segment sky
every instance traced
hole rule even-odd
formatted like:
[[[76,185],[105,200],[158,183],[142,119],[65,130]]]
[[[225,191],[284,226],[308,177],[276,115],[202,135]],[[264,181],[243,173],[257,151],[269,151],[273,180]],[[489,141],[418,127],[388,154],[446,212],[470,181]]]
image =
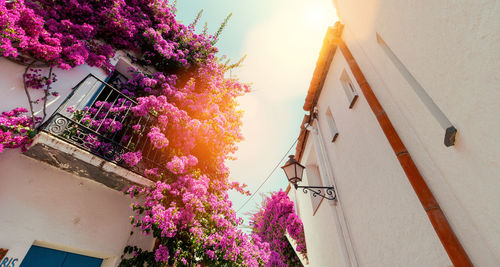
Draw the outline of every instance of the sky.
[[[248,214],[257,210],[263,199],[262,195],[281,189],[285,190],[288,184],[285,174],[280,168],[286,160],[280,161],[285,155],[294,154],[295,146],[287,153],[299,134],[300,124],[305,113],[302,108],[327,27],[333,25],[337,19],[332,0],[255,0],[251,1],[225,0],[178,0],[177,19],[189,25],[201,9],[205,10],[197,26],[201,32],[206,21],[210,32],[214,33],[227,15],[233,13],[217,44],[219,55],[227,55],[233,62],[247,55],[241,67],[231,73],[242,81],[252,84],[252,91],[239,99],[240,107],[244,111],[242,132],[245,138],[239,145],[239,150],[235,155],[237,160],[228,162],[231,174],[231,179],[248,185],[247,189],[254,193],[278,164],[280,164],[255,196],[243,208],[242,206],[250,197],[231,191],[230,196],[234,208],[245,221],[243,225],[248,225]]]

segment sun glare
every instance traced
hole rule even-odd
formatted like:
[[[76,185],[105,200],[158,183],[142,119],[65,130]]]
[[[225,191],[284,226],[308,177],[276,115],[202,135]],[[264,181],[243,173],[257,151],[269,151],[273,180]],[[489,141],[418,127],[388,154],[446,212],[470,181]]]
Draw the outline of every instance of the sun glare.
[[[337,16],[330,5],[315,4],[317,5],[312,5],[307,7],[305,14],[305,19],[309,25],[309,26],[314,27],[325,27],[330,26],[334,24],[334,18]]]

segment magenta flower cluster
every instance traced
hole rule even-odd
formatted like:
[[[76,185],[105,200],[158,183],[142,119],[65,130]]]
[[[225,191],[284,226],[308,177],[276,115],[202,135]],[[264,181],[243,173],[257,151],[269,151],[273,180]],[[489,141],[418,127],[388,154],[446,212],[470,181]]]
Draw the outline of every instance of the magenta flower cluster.
[[[122,155],[122,158],[125,162],[127,164],[130,166],[134,166],[137,165],[142,158],[142,152],[140,151],[136,151],[138,152],[128,152]]]
[[[155,260],[174,265],[186,265],[182,259],[188,259],[190,263],[199,263],[214,264],[226,262],[234,266],[261,266],[268,262],[270,253],[268,244],[261,241],[260,237],[256,236],[251,238],[236,227],[242,222],[236,217],[235,213],[231,208],[227,193],[218,192],[213,190],[210,179],[205,175],[186,174],[178,177],[174,183],[159,182],[152,188],[142,188],[132,187],[127,192],[133,196],[144,196],[144,202],[136,202],[132,208],[139,214],[133,221],[134,225],[147,233],[151,233],[163,241],[155,252]],[[223,185],[224,192],[228,190],[230,185]],[[183,250],[182,247],[189,247],[191,250]]]
[[[285,235],[286,232],[297,244],[296,251],[300,253],[307,260],[307,251],[302,222],[295,212],[294,205],[285,192],[280,191],[274,193],[263,201],[259,211],[253,214],[250,224],[253,234],[258,236],[264,241],[268,242],[270,246],[271,252],[268,266],[295,266],[300,265],[299,260]]]
[[[130,0],[105,0],[99,1],[77,0],[66,0],[58,1],[46,0],[30,1],[20,0],[12,1],[0,0],[0,55],[15,57],[20,55],[56,66],[63,69],[68,69],[86,63],[91,66],[103,67],[108,69],[112,69],[109,59],[114,55],[114,49],[122,49],[139,52],[143,52],[145,60],[159,66],[188,67],[194,62],[200,62],[210,57],[218,50],[210,44],[210,40],[201,35],[194,34],[189,28],[177,22],[172,9],[168,1]],[[137,51],[140,47],[144,51]]]
[[[32,118],[26,115],[27,110],[23,108],[17,108],[7,112],[2,112],[0,115],[0,152],[3,152],[4,148],[20,148],[24,151],[27,145],[31,142],[31,137],[33,122]]]

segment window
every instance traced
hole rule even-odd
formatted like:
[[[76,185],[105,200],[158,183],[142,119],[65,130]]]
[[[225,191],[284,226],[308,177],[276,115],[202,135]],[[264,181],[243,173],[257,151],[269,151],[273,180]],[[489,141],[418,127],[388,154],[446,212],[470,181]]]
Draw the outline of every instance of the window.
[[[306,168],[306,174],[309,187],[310,186],[323,186],[320,175],[320,173],[317,165],[308,165]],[[322,197],[317,196],[313,196],[313,194],[310,190],[309,193],[311,200],[313,211],[314,215],[317,211],[323,199]]]
[[[88,103],[88,106],[90,106],[97,101],[102,101],[113,102],[119,98],[119,91],[122,91],[122,84],[126,82],[132,78],[132,73],[130,70],[138,70],[124,57],[120,58],[115,66],[115,70],[105,79],[105,83],[102,83],[100,87],[96,91]],[[118,91],[114,90],[107,85],[110,85],[118,90]],[[125,95],[129,96],[128,94]]]
[[[349,108],[352,108],[358,97],[358,94],[349,76],[346,71],[344,69],[340,77],[340,80],[343,87],[348,100],[349,106]]]
[[[331,111],[329,106],[326,113],[326,116],[330,132],[331,136],[331,142],[335,142],[339,134],[336,124]]]

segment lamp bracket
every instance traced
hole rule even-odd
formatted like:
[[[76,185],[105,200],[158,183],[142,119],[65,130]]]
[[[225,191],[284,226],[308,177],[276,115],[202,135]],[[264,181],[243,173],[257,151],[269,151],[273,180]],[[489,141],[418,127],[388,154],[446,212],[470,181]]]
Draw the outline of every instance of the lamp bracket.
[[[313,193],[313,197],[319,196],[329,200],[336,200],[337,198],[335,190],[333,186],[332,187],[314,186],[300,186],[296,184],[294,184],[295,189],[297,189],[301,188],[303,192],[307,194],[309,190]]]

